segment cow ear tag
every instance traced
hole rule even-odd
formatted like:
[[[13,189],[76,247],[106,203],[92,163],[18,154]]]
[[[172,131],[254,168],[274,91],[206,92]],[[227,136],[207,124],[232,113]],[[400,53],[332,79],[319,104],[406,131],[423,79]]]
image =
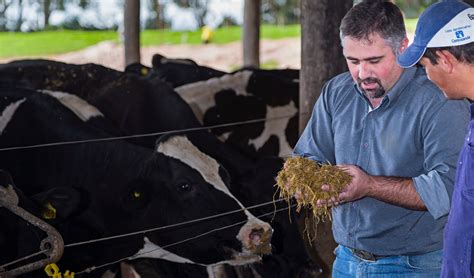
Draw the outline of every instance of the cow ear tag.
[[[149,71],[147,68],[143,67],[142,67],[140,71],[141,75],[144,76],[148,75]]]
[[[59,268],[55,263],[51,263],[46,266],[44,270],[48,276],[48,277],[59,278],[74,278],[75,274],[74,272],[70,272],[68,269],[64,274],[64,276],[59,272]]]
[[[46,203],[43,209],[43,211],[42,215],[44,219],[56,219],[56,210],[49,201],[48,203]]]
[[[137,191],[134,191],[133,193],[133,197],[136,198],[140,198],[141,196],[141,192]]]
[[[48,276],[49,277],[58,278],[62,278],[60,271],[59,273],[59,268],[55,263],[51,263],[46,266],[44,270]]]
[[[63,277],[66,278],[74,278],[75,273],[74,272],[70,272],[68,269],[64,274]]]

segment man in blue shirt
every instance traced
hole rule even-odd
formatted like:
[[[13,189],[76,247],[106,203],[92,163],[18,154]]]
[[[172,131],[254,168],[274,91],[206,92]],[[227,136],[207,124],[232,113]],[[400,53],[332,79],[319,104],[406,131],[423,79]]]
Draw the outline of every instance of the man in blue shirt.
[[[398,58],[399,64],[404,67],[410,67],[418,63],[425,68],[428,76],[444,93],[448,99],[459,99],[468,98],[474,101],[474,8],[463,2],[457,1],[443,1],[434,4],[424,11],[420,17],[417,25],[414,43]],[[474,277],[474,244],[473,240],[474,236],[474,105],[471,105],[471,120],[468,134],[465,138],[464,145],[458,163],[456,178],[448,221],[444,233],[444,240],[442,270],[442,277]],[[453,115],[445,114],[444,116],[454,122],[459,120]]]
[[[442,92],[428,80],[423,69],[419,68],[404,69],[397,65],[396,56],[407,47],[408,42],[401,12],[393,3],[386,1],[371,1],[356,4],[341,21],[340,32],[342,44],[349,71],[333,78],[324,87],[309,122],[294,149],[294,153],[318,161],[339,165],[353,176],[352,182],[346,186],[332,210],[334,238],[339,245],[335,250],[336,258],[333,267],[333,277],[439,277],[441,266],[442,232],[447,219],[453,187],[456,162],[469,119],[468,103],[464,101],[452,101],[445,99]]]

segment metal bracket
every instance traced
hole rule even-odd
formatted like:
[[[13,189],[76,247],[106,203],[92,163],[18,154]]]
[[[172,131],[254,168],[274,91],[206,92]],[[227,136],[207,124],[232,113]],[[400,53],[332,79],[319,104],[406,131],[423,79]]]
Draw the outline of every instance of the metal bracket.
[[[4,187],[0,185],[0,207],[4,207],[16,215],[45,232],[47,236],[40,244],[40,250],[43,251],[47,258],[21,266],[17,268],[7,271],[0,266],[0,278],[12,277],[45,267],[48,264],[57,262],[62,256],[64,249],[64,243],[62,237],[56,229],[44,221],[18,206],[18,196],[12,186]]]

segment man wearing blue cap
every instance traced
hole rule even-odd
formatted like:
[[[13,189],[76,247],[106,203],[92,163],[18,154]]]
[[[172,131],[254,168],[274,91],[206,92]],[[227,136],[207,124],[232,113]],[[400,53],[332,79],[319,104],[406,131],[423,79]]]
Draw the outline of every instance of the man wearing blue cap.
[[[294,153],[318,161],[339,165],[353,176],[352,180],[331,204],[337,205],[332,208],[332,225],[334,238],[339,245],[335,251],[336,259],[333,265],[333,277],[439,277],[441,267],[443,231],[447,218],[454,181],[456,162],[469,118],[468,102],[447,100],[436,86],[426,78],[426,73],[420,68],[402,69],[396,62],[397,55],[406,48],[408,41],[401,12],[396,5],[388,1],[370,1],[357,4],[343,18],[340,28],[340,36],[349,71],[333,78],[325,85],[316,103],[310,120],[294,149]]]
[[[474,101],[474,8],[463,2],[457,1],[440,1],[427,8],[420,17],[416,29],[414,42],[403,54],[398,57],[398,63],[404,67],[410,67],[420,63],[426,70],[428,77],[442,90],[448,99],[458,99],[467,98]],[[464,146],[459,159],[455,185],[451,203],[451,208],[444,234],[442,277],[474,277],[474,158],[474,105],[471,105],[471,120],[468,133],[465,139]],[[458,120],[450,115],[444,115],[454,122]]]

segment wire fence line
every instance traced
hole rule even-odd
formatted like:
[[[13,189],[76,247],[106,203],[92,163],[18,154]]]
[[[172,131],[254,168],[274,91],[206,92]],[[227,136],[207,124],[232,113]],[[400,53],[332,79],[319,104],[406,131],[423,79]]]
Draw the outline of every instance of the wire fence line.
[[[120,140],[158,136],[164,135],[185,133],[197,131],[217,129],[218,128],[256,124],[256,123],[276,121],[293,117],[297,114],[293,114],[267,118],[262,118],[215,125],[159,132],[121,136],[74,141],[58,142],[23,146],[19,146],[0,148],[0,152],[19,150],[43,148],[49,147],[101,142],[116,141]],[[280,199],[269,202],[263,203],[245,208],[202,218],[174,224],[135,232],[131,233],[102,238],[81,242],[66,244],[64,248],[72,247],[120,238],[166,229],[208,220],[242,211],[246,209],[251,209],[282,201],[285,199]],[[245,221],[212,230],[207,232],[160,248],[162,249],[192,240],[220,230],[226,229],[246,222]],[[1,269],[31,258],[48,252],[48,250],[43,250],[24,257],[0,266]],[[90,272],[95,269],[119,262],[128,259],[132,259],[142,254],[138,254],[131,257],[124,258],[118,261],[96,267],[92,267],[78,273]],[[294,207],[296,205],[291,205],[286,208],[280,209],[275,208],[274,212],[261,215],[255,218],[265,217],[264,216]],[[299,116],[308,114],[308,112],[303,113],[298,113]],[[284,156],[291,156],[291,153]],[[147,252],[154,252],[155,250]]]
[[[204,233],[182,240],[163,246],[159,246],[155,249],[140,253],[135,254],[131,256],[122,258],[118,260],[97,266],[93,266],[85,269],[74,274],[79,275],[91,272],[101,268],[121,262],[125,260],[132,260],[142,256],[146,254],[151,253],[184,243],[203,237],[215,232],[231,228],[235,226],[241,225],[247,222],[247,220],[232,224],[218,228],[210,230]],[[295,204],[282,208],[276,209],[272,212],[265,213],[260,215],[254,218],[259,218],[270,215],[275,214],[279,212],[288,210],[296,206]],[[206,267],[211,266],[222,264],[225,264],[226,262],[210,264],[203,264],[194,262],[194,264]]]
[[[74,247],[99,242],[111,240],[119,238],[127,237],[139,234],[144,234],[150,232],[167,229],[209,220],[225,216],[245,210],[249,210],[277,203],[286,200],[284,199],[278,199],[276,200],[262,203],[239,209],[218,214],[178,223],[135,232],[118,235],[96,239],[74,243],[66,244],[64,248]],[[145,254],[154,252],[166,248],[181,244],[205,236],[214,232],[230,228],[247,222],[249,219],[222,227],[216,228],[201,234],[182,240],[148,251],[128,257],[96,267],[97,266],[90,267],[80,272],[76,273],[76,275],[86,272],[90,272],[96,269],[128,259],[133,259]],[[0,269],[4,269],[7,267],[20,262],[40,255],[48,252],[48,250],[43,250],[38,252],[37,252],[4,264],[0,266]],[[283,210],[287,210],[297,205],[291,205],[278,209],[275,208],[273,212],[262,214],[254,218],[259,218],[279,212]]]
[[[111,137],[92,139],[72,141],[47,143],[33,145],[21,146],[17,146],[0,148],[0,152],[16,150],[32,149],[39,148],[43,148],[55,146],[59,146],[79,144],[101,142],[115,141],[129,139],[157,136],[173,134],[186,133],[190,132],[206,130],[210,130],[219,128],[235,126],[244,125],[248,125],[257,123],[275,121],[283,119],[287,119],[292,117],[296,114],[290,115],[284,115],[276,117],[254,119],[229,123],[198,127],[166,131],[150,133]],[[309,114],[307,113],[299,113],[298,115]]]

